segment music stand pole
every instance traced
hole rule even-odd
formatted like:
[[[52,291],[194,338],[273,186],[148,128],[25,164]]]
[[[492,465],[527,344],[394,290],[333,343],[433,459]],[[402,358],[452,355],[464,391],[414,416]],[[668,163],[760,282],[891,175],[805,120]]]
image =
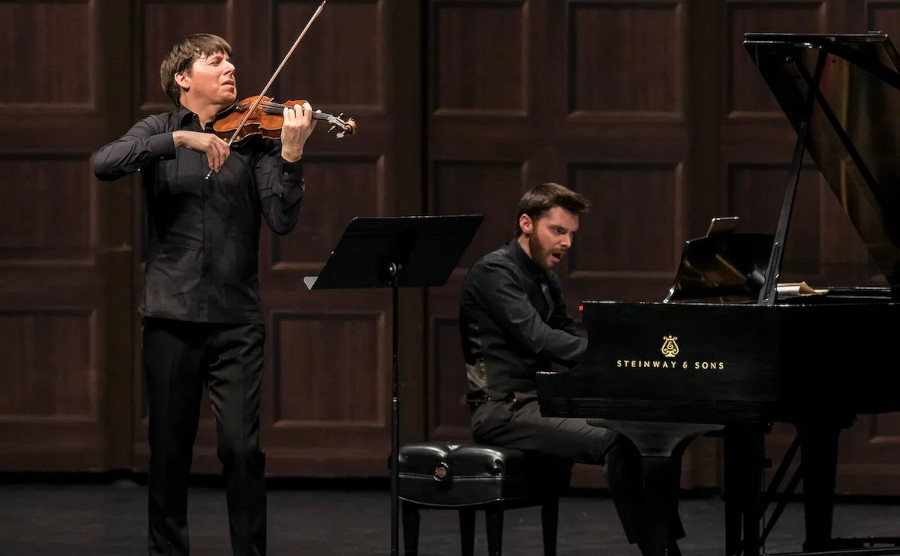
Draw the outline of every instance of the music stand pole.
[[[388,272],[391,278],[392,298],[392,393],[391,416],[391,463],[390,467],[391,475],[390,481],[391,495],[391,556],[398,556],[399,536],[399,443],[399,363],[398,359],[399,335],[399,298],[398,277],[402,267],[396,263],[390,263]]]

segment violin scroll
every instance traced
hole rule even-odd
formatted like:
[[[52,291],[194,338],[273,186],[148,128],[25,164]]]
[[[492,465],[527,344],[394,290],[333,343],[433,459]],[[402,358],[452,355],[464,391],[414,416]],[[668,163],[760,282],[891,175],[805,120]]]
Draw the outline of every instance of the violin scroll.
[[[336,116],[330,114],[324,113],[319,110],[315,110],[313,113],[313,119],[326,121],[332,125],[327,131],[331,131],[338,127],[341,131],[336,134],[336,138],[341,138],[345,135],[351,135],[355,133],[356,129],[356,124],[354,118],[348,118],[346,121],[342,119],[343,113]]]

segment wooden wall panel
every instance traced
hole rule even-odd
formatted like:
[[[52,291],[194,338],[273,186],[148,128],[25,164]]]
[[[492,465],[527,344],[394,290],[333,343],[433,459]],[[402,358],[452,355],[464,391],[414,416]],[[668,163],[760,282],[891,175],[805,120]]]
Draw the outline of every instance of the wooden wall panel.
[[[273,348],[275,367],[284,371],[274,376],[273,387],[276,402],[273,407],[273,416],[277,426],[302,426],[306,423],[318,423],[323,429],[330,424],[352,426],[383,426],[385,409],[381,403],[385,396],[385,365],[382,350],[385,335],[383,314],[353,315],[329,313],[291,316],[279,313],[276,323]],[[339,352],[319,349],[318,342],[326,337],[332,345],[343,346]],[[366,372],[360,372],[359,361],[375,362]]]
[[[570,168],[569,185],[592,201],[591,211],[585,214],[568,259],[568,273],[579,277],[600,279],[607,274],[625,273],[637,277],[642,274],[657,273],[672,277],[676,271],[681,245],[677,225],[681,211],[681,173],[679,167],[670,165],[602,165],[592,166],[581,164]],[[674,238],[667,241],[658,238]],[[590,292],[580,291],[584,296]]]
[[[345,109],[365,107],[370,110],[384,110],[386,88],[384,79],[386,42],[384,33],[386,27],[384,3],[374,0],[328,4],[308,32],[295,54],[296,59],[285,67],[275,89],[283,99],[309,99],[316,107],[320,105],[337,106]],[[321,2],[306,1],[302,2],[276,2],[275,12],[277,53],[287,53],[300,31]]]
[[[98,240],[97,226],[99,207],[96,188],[92,187],[84,158],[43,154],[0,157],[0,174],[4,179],[4,186],[0,191],[0,202],[8,216],[0,221],[0,261],[17,261],[49,262],[89,265],[96,264],[94,248]],[[55,203],[46,203],[47,199],[55,199]]]
[[[92,79],[95,59],[91,41],[86,41],[82,35],[69,32],[75,26],[83,30],[92,28],[91,2],[6,2],[0,5],[0,46],[6,54],[0,61],[0,75],[8,76],[0,87],[0,102],[20,104],[80,105],[84,107],[92,103],[95,83]]]
[[[525,107],[526,98],[524,88],[529,66],[526,60],[530,45],[523,37],[527,3],[523,1],[448,3],[435,5],[433,37],[435,82],[432,91],[436,111],[482,111],[521,112]]]
[[[264,419],[266,423],[267,469],[270,474],[294,476],[377,476],[385,474],[385,440],[390,438],[388,409],[390,364],[389,352],[390,336],[389,320],[380,312],[359,313],[331,310],[322,313],[277,311],[273,316],[269,330],[270,373],[264,385]]]
[[[25,312],[5,311],[0,314],[0,334],[5,340],[0,352],[9,372],[0,375],[0,387],[5,394],[0,402],[0,414],[10,419],[36,419],[52,416],[68,419],[90,421],[96,424],[98,391],[97,329],[95,315],[90,311],[43,311]]]
[[[468,409],[458,401],[466,388],[455,318],[463,273],[478,257],[512,236],[515,204],[523,190],[543,181],[561,181],[592,197],[594,209],[585,216],[573,252],[560,271],[572,308],[584,299],[661,300],[667,291],[685,239],[703,234],[712,216],[739,214],[745,230],[765,231],[776,220],[795,136],[741,44],[747,31],[856,32],[875,28],[900,37],[900,3],[893,0],[435,0],[330,0],[268,93],[277,100],[309,100],[316,109],[357,119],[359,133],[339,140],[321,124],[307,145],[307,197],[297,230],[284,237],[263,232],[260,261],[263,302],[270,333],[266,353],[263,435],[273,476],[385,476],[389,445],[390,291],[307,291],[301,279],[318,272],[352,216],[484,213],[483,225],[445,286],[400,292],[401,437],[459,438],[468,435]],[[137,178],[99,184],[90,173],[89,155],[144,115],[170,110],[159,84],[158,64],[173,42],[190,32],[217,32],[232,43],[241,97],[258,94],[320,2],[316,0],[75,0],[0,3],[0,48],[17,54],[0,59],[0,318],[6,336],[25,340],[2,344],[0,382],[10,396],[0,412],[0,469],[146,469],[146,438],[136,305],[142,282],[141,205]],[[851,284],[880,283],[859,239],[810,162],[806,162],[788,244],[784,271],[792,279]],[[841,490],[863,493],[891,487],[899,462],[895,416],[863,417],[842,439]],[[718,483],[717,442],[703,437],[693,442],[683,467],[683,486],[714,486]],[[197,442],[196,472],[218,474],[212,413],[205,407]],[[792,431],[779,425],[768,441],[774,458],[783,453]],[[598,470],[581,470],[582,485],[603,484]],[[27,372],[9,372],[12,362]]]
[[[128,408],[110,401],[109,390],[118,384],[106,371],[122,361],[123,352],[109,340],[109,325],[121,322],[110,309],[114,303],[110,284],[127,284],[117,273],[127,258],[128,244],[112,248],[105,242],[114,236],[115,225],[102,225],[100,215],[118,200],[95,184],[90,168],[91,143],[101,137],[106,107],[100,81],[107,77],[101,61],[99,8],[108,5],[105,1],[7,2],[0,4],[0,44],[9,54],[0,61],[0,150],[0,318],[2,322],[0,370],[4,396],[0,418],[0,470],[101,470],[122,460],[118,443],[130,444],[126,429],[108,423],[130,413]]]
[[[484,218],[475,236],[459,262],[459,266],[467,268],[483,254],[496,248],[513,234],[515,222],[515,208],[522,193],[524,164],[514,161],[468,161],[449,160],[436,162],[434,168],[434,181],[430,212],[437,215],[482,214]]]
[[[573,112],[597,112],[606,114],[620,112],[678,116],[683,115],[683,80],[684,46],[680,1],[662,2],[607,3],[601,2],[571,2],[568,15],[569,27],[568,82],[569,110]]]
[[[310,153],[310,165],[305,169],[308,186],[304,195],[304,204],[297,227],[291,234],[280,236],[267,233],[264,239],[272,255],[266,271],[277,272],[281,270],[310,271],[314,274],[330,254],[350,220],[355,217],[384,215],[387,201],[383,171],[377,158],[338,156],[329,158]],[[290,279],[296,278],[296,273],[290,272]]]
[[[429,412],[427,417],[430,424],[429,437],[433,439],[440,439],[456,441],[471,438],[471,413],[465,401],[467,390],[467,380],[464,361],[460,344],[458,319],[454,318],[433,318],[430,322],[433,332],[432,338],[433,344],[429,346],[429,350],[434,356],[434,371],[429,382],[428,403]]]

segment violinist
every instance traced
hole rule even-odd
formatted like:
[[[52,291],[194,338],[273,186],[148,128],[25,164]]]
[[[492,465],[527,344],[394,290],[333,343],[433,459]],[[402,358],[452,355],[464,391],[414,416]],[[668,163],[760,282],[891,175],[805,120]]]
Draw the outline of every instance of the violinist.
[[[280,140],[254,134],[232,144],[213,133],[213,121],[237,101],[237,91],[230,44],[214,34],[195,34],[175,44],[160,66],[161,86],[176,105],[173,111],[143,118],[118,139],[102,147],[93,157],[94,172],[100,180],[112,180],[140,171],[147,217],[145,282],[139,312],[142,319],[142,357],[149,411],[148,542],[150,555],[189,555],[187,498],[193,446],[197,431],[203,393],[206,388],[217,426],[217,453],[224,474],[231,544],[234,556],[263,556],[266,552],[266,516],[265,457],[260,445],[260,392],[265,334],[258,290],[259,237],[262,221],[276,234],[288,234],[296,225],[304,194],[303,163],[304,145],[315,125],[309,103],[284,108]]]

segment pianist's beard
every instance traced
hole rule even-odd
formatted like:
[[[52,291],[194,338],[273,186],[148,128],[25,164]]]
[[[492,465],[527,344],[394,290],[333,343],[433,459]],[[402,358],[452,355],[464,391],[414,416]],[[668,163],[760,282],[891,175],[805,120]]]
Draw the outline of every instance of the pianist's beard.
[[[546,270],[547,270],[554,266],[560,260],[550,255],[551,250],[545,247],[540,241],[536,233],[532,233],[528,238],[529,251],[531,258],[537,265]]]

